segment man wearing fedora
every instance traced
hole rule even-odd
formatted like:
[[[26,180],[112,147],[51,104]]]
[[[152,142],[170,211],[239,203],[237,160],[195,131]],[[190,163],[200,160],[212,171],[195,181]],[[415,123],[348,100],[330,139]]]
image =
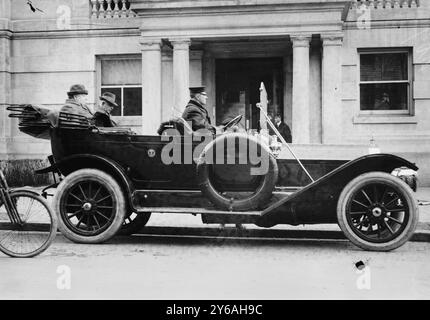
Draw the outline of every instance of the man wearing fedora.
[[[205,87],[193,87],[189,89],[191,98],[184,110],[182,117],[185,121],[191,122],[193,131],[196,131],[200,129],[205,129],[209,130],[212,134],[216,134],[216,128],[211,125],[211,121],[208,112],[205,108],[207,101],[208,97],[205,91]]]
[[[100,98],[100,104],[97,110],[94,115],[93,120],[95,126],[100,127],[115,127],[116,123],[111,119],[111,113],[115,107],[118,107],[115,94],[109,92],[105,92]]]
[[[66,104],[62,107],[60,111],[63,112],[81,115],[89,119],[93,119],[93,114],[89,107],[86,104],[86,100],[88,93],[84,86],[85,85],[77,84],[76,85],[72,85],[68,93],[67,92],[68,98],[66,101]]]

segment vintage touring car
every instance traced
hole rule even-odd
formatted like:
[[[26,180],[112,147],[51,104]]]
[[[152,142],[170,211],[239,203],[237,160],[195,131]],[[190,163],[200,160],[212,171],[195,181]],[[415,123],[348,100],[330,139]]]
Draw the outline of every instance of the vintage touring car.
[[[132,232],[144,225],[152,212],[175,214],[200,214],[204,223],[246,223],[268,228],[280,224],[338,224],[346,237],[356,245],[365,250],[388,251],[403,245],[412,236],[418,221],[418,207],[412,187],[391,173],[404,167],[415,172],[419,169],[414,164],[397,156],[386,154],[370,154],[352,161],[302,160],[277,159],[269,145],[251,135],[230,132],[208,139],[190,131],[180,120],[166,124],[165,129],[175,129],[176,134],[167,134],[162,129],[159,136],[141,136],[123,128],[96,128],[87,119],[74,115],[61,113],[54,126],[42,110],[31,105],[9,107],[11,117],[20,118],[20,130],[33,136],[50,139],[52,148],[51,166],[39,172],[57,172],[63,177],[57,188],[53,204],[59,218],[59,227],[63,234],[72,241],[83,243],[101,243],[122,232]],[[250,150],[254,150],[258,159],[267,159],[266,170],[254,170],[263,167],[251,158]],[[226,130],[241,121],[239,116],[226,125]],[[216,155],[225,162],[209,161],[208,154]],[[178,151],[179,160],[174,162],[171,152]]]

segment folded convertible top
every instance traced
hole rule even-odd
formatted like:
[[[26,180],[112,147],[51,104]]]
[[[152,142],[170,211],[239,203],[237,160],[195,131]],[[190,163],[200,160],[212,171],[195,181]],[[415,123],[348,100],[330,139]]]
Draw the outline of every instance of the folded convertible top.
[[[26,105],[11,106],[6,109],[12,112],[9,115],[10,118],[19,118],[19,130],[22,132],[34,137],[42,139],[50,139],[50,129],[56,127],[75,129],[84,129],[92,127],[92,126],[88,119],[81,115],[71,114],[57,111],[30,104],[24,104]]]

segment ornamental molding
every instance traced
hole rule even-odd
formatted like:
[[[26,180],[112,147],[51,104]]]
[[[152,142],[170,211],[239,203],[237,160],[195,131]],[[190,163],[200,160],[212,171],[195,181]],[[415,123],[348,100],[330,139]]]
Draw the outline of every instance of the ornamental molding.
[[[310,35],[292,35],[291,34],[290,39],[293,45],[293,48],[300,47],[310,47],[310,43],[312,39],[312,36]]]

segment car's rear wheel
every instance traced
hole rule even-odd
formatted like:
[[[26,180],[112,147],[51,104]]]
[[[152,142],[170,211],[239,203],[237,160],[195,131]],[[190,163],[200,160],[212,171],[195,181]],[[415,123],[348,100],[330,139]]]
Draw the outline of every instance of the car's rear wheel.
[[[124,236],[132,235],[133,234],[137,233],[142,230],[142,228],[146,225],[150,218],[151,214],[152,213],[140,213],[138,214],[134,212],[129,212],[129,213],[124,220],[124,221],[117,235]]]
[[[414,195],[410,187],[403,181],[389,174],[382,172],[374,172],[361,175],[350,182],[344,189],[339,197],[337,209],[337,218],[340,227],[348,239],[353,243],[364,250],[379,251],[389,251],[398,248],[410,239],[416,228],[418,221],[418,206]]]
[[[125,197],[121,188],[115,179],[110,175],[100,170],[94,169],[81,169],[70,174],[61,182],[57,190],[54,200],[54,206],[59,216],[59,229],[65,237],[75,242],[82,243],[101,243],[106,241],[113,237],[120,229],[124,220],[126,209]]]

